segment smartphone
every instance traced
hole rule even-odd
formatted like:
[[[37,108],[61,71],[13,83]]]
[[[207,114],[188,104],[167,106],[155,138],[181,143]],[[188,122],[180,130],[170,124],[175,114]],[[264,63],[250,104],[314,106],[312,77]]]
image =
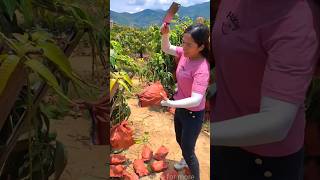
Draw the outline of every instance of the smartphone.
[[[169,25],[175,14],[179,9],[181,5],[179,3],[173,2],[170,7],[167,11],[166,15],[164,17],[163,22],[165,25]]]

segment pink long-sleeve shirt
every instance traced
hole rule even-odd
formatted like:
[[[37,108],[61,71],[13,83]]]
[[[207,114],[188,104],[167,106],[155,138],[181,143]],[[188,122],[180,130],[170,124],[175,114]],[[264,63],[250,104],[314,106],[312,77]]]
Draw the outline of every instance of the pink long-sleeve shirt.
[[[183,49],[182,47],[177,47],[176,50],[176,54],[179,59],[178,65],[176,71],[176,75],[178,90],[174,97],[175,100],[178,100],[191,97],[191,93],[193,92],[204,95],[202,99],[200,104],[198,106],[190,108],[186,108],[192,111],[200,111],[205,109],[205,104],[206,98],[205,96],[206,90],[208,86],[210,75],[210,70],[209,72],[210,67],[208,62],[206,59],[196,60],[191,60],[188,58],[184,56]]]
[[[211,102],[212,111],[213,111],[211,119],[213,122],[222,121],[242,116],[259,112],[261,96],[265,96],[296,104],[300,107],[286,138],[282,141],[278,142],[247,147],[241,147],[250,152],[267,156],[283,156],[291,154],[298,151],[303,145],[304,139],[305,115],[305,110],[304,103],[307,90],[312,78],[318,58],[318,36],[317,25],[308,2],[304,0],[222,0],[219,9],[212,33],[213,45],[212,47],[215,59],[216,67],[216,74],[217,92],[215,97]]]

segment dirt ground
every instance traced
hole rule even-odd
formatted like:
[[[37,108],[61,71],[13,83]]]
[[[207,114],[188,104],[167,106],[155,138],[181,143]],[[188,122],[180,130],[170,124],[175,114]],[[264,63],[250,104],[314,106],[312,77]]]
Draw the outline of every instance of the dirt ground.
[[[134,129],[137,138],[142,138],[143,133],[148,133],[148,141],[147,145],[155,152],[162,145],[166,146],[169,150],[169,153],[166,159],[169,163],[169,169],[173,169],[173,164],[179,161],[182,157],[180,148],[175,139],[175,135],[173,121],[173,115],[168,112],[162,112],[162,109],[158,108],[142,108],[138,106],[138,101],[136,98],[132,98],[127,101],[131,109],[131,115],[129,118],[129,122]],[[201,180],[210,180],[210,147],[209,134],[202,132],[199,137],[197,141],[196,148],[196,154],[198,158],[200,166],[200,172]],[[141,151],[144,144],[136,144],[132,146],[125,152],[123,154],[133,162],[135,158],[136,159],[141,158]],[[160,178],[161,173],[157,173],[141,178],[141,180],[161,179]],[[133,80],[134,86],[138,86],[139,85],[137,80]],[[130,165],[127,171],[133,171],[132,165]],[[182,179],[183,175],[178,177]]]
[[[91,124],[89,120],[81,117],[79,118],[73,118],[72,116],[68,116],[61,120],[55,120],[52,124],[52,129],[58,133],[57,139],[59,140],[64,144],[66,149],[67,149],[68,163],[60,179],[61,180],[94,180],[107,179],[107,175],[106,162],[109,152],[107,146],[101,146],[91,145],[90,140],[89,132]]]
[[[63,143],[67,151],[68,157],[68,163],[60,179],[61,180],[96,180],[107,179],[109,169],[106,168],[106,163],[109,153],[109,146],[102,146],[92,145],[90,139],[90,132],[91,120],[87,118],[83,113],[82,115],[76,118],[72,116],[67,116],[60,120],[51,120],[51,130],[57,132],[57,139]],[[91,64],[92,60],[90,56],[88,56],[89,52],[85,54],[74,55],[71,59],[71,64],[76,73],[85,79],[91,79]]]

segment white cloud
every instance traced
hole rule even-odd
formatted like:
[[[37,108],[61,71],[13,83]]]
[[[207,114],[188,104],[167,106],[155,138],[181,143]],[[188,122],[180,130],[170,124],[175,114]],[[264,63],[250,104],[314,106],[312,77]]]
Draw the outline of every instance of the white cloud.
[[[136,13],[137,12],[144,10],[142,7],[137,7],[134,9]]]
[[[175,1],[177,2],[184,6],[187,6],[191,3],[187,0],[179,0]]]
[[[163,4],[161,5],[165,4],[169,4],[172,3],[172,0],[159,0],[159,4]]]
[[[144,5],[146,2],[146,0],[128,0],[127,4],[136,6],[137,5]]]

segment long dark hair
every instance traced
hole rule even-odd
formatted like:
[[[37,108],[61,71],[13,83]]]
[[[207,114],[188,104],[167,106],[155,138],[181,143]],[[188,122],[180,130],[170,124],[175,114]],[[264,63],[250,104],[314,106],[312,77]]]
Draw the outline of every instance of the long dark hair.
[[[203,45],[204,47],[204,49],[200,52],[210,63],[211,59],[210,41],[209,43],[210,32],[209,29],[206,25],[199,23],[198,24],[192,25],[186,28],[184,32],[190,34],[193,39],[197,44],[199,46]]]

